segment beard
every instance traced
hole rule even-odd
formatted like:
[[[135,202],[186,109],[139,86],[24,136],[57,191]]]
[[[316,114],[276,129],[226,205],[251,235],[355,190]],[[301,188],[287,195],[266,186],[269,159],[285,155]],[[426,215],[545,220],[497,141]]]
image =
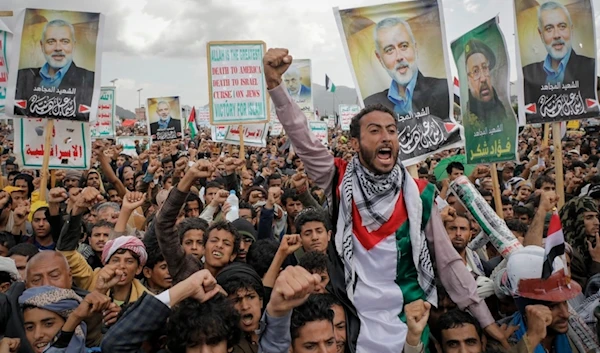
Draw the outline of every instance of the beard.
[[[359,155],[363,162],[365,167],[375,174],[385,174],[391,172],[382,170],[381,170],[375,166],[374,162],[377,157],[377,151],[378,147],[374,149],[369,149],[364,147],[362,143],[359,143]],[[392,159],[396,162],[398,159],[399,151],[395,151],[390,145],[392,152]]]
[[[546,44],[545,43],[545,47],[548,53],[552,59],[559,61],[563,59],[572,47],[571,44],[571,40],[567,41],[560,39],[558,40],[553,40],[551,44],[550,45]],[[552,46],[557,44],[562,44],[563,48],[559,50],[556,49]]]
[[[408,84],[417,73],[418,69],[417,58],[411,63],[405,60],[403,60],[395,65],[394,69],[392,70],[385,68],[388,74],[398,85],[403,86],[407,86]],[[398,71],[398,70],[403,68],[408,68],[408,70],[403,74]]]
[[[47,62],[50,67],[56,70],[59,70],[66,66],[72,62],[72,55],[70,54],[60,53],[54,52],[50,54],[43,53]],[[57,56],[62,57],[62,60],[57,60],[52,56]]]

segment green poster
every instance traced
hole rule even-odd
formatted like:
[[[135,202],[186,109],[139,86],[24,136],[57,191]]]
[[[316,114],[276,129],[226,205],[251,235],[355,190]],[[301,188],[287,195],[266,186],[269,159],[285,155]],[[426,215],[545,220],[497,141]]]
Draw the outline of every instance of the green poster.
[[[457,67],[460,84],[460,93],[461,111],[464,128],[466,160],[470,164],[487,163],[516,160],[517,136],[517,118],[510,105],[509,61],[504,38],[498,26],[496,17],[486,22],[460,37],[451,44],[453,56]]]

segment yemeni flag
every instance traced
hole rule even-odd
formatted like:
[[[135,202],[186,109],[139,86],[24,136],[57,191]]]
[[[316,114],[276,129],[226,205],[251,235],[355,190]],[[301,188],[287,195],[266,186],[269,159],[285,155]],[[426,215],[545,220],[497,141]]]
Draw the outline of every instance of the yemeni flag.
[[[326,74],[325,81],[325,85],[326,91],[334,93],[336,89],[336,87],[329,77]]]
[[[565,243],[560,218],[557,212],[553,212],[550,218],[550,221],[548,227],[548,234],[545,240],[545,257],[543,267],[542,278],[546,279],[553,273],[553,263],[556,257],[565,257]],[[562,258],[565,263],[565,272],[566,270],[566,259]]]
[[[457,77],[454,77],[453,87],[454,89],[454,103],[460,106],[460,90],[459,81]]]
[[[195,107],[193,107],[191,111],[190,115],[188,119],[188,127],[190,131],[191,138],[194,139],[198,132],[196,124],[196,118]]]

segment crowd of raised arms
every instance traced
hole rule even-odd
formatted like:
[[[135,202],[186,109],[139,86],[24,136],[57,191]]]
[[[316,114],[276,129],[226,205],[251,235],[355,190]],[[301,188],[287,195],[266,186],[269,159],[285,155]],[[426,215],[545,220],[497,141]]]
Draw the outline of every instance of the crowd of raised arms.
[[[286,135],[269,137],[265,148],[231,146],[213,142],[209,131],[169,142],[136,141],[136,152],[133,157],[111,141],[94,141],[91,170],[57,170],[48,184],[46,198],[40,198],[40,171],[20,169],[12,156],[8,125],[0,133],[4,187],[0,195],[0,352],[235,352],[326,352],[331,353],[378,352],[597,352],[600,310],[600,249],[599,220],[600,186],[598,137],[580,133],[562,138],[566,204],[558,209],[553,153],[543,145],[543,130],[527,125],[519,136],[518,161],[503,163],[495,170],[481,164],[466,175],[487,203],[494,209],[492,173],[498,173],[503,219],[525,250],[505,260],[491,243],[474,246],[472,241],[483,229],[451,190],[450,183],[465,173],[465,166],[458,162],[448,163],[443,180],[435,179],[433,170],[441,160],[465,152],[456,148],[433,155],[418,165],[418,178],[413,178],[398,158],[398,135],[393,112],[380,105],[368,106],[353,118],[348,133],[332,128],[327,148],[310,133],[303,112],[290,97],[280,78],[293,60],[285,49],[270,49],[264,57],[265,80]],[[545,242],[552,213],[557,211],[562,223],[567,261],[561,274],[541,280]]]

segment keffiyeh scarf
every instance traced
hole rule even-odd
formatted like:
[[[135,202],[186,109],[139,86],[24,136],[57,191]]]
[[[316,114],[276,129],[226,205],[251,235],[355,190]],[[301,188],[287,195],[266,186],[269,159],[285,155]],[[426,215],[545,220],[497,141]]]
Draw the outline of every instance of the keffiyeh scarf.
[[[345,280],[348,297],[353,300],[354,290],[356,282],[356,271],[354,263],[352,216],[353,203],[362,218],[362,225],[370,232],[377,230],[389,220],[395,208],[400,192],[404,195],[408,217],[410,237],[414,265],[418,273],[418,284],[424,292],[427,300],[437,306],[437,294],[435,289],[434,272],[425,235],[421,224],[423,212],[419,189],[415,181],[409,176],[400,159],[389,174],[375,175],[361,165],[358,157],[354,157],[348,165],[340,186],[340,208],[335,241],[337,251],[344,264]],[[395,266],[389,271],[397,271]]]

